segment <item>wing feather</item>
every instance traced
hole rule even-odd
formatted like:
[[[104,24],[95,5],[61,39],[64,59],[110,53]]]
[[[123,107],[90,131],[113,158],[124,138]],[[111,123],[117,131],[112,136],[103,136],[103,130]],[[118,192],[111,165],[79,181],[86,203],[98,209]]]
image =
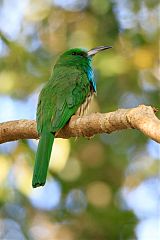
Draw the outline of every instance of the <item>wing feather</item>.
[[[87,75],[84,71],[77,69],[71,69],[68,71],[64,68],[59,69],[60,73],[53,71],[53,74],[48,82],[41,92],[39,98],[37,110],[37,129],[39,134],[41,133],[43,128],[47,128],[50,132],[55,132],[64,127],[64,126],[68,121],[71,117],[71,116],[75,114],[77,110],[84,102],[90,91],[90,84]]]

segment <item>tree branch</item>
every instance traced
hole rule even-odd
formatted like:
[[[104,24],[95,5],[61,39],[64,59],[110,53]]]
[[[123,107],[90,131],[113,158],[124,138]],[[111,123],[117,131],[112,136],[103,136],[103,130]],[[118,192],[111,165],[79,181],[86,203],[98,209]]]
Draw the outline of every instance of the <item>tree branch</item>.
[[[66,138],[83,136],[90,137],[96,134],[101,133],[109,133],[120,130],[125,129],[130,129],[132,128],[137,129],[150,138],[159,143],[160,143],[160,121],[155,115],[155,109],[150,106],[141,105],[137,107],[130,109],[120,109],[116,111],[108,113],[94,113],[90,115],[81,117],[73,116],[67,125],[62,129],[56,133],[56,137],[62,138]],[[33,120],[17,120],[1,123],[0,124],[0,143],[3,143],[20,139],[38,139],[38,134],[36,128],[36,122]]]

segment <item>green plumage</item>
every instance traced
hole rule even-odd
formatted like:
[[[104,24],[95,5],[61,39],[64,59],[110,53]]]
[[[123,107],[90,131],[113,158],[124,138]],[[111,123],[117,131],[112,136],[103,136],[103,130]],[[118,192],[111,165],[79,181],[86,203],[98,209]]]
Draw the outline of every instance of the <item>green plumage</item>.
[[[33,177],[32,184],[33,187],[43,186],[46,180],[47,172],[48,167],[54,139],[54,134],[60,129],[68,122],[72,115],[76,114],[77,110],[82,106],[88,96],[89,96],[96,91],[96,85],[94,80],[93,73],[91,65],[91,56],[97,52],[108,48],[104,47],[100,49],[96,48],[88,51],[81,49],[72,49],[67,51],[60,56],[54,67],[50,78],[48,82],[41,91],[38,102],[37,113],[36,117],[37,123],[37,129],[40,136],[40,140],[38,145],[38,149],[36,154],[36,158]]]
[[[41,136],[40,139],[38,146],[35,163],[33,179],[33,183],[32,183],[34,187],[37,187],[41,185],[43,186],[45,184],[47,173],[50,157],[52,149],[52,147],[54,140],[54,136],[52,133],[43,131]],[[45,162],[44,160],[45,158]]]

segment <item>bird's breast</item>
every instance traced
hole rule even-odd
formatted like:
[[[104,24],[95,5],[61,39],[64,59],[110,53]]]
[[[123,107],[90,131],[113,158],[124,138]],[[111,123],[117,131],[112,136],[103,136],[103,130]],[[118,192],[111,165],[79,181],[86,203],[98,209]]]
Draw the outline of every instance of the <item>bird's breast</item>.
[[[86,98],[84,102],[78,109],[75,115],[82,116],[86,114],[89,108],[89,107],[94,95],[95,95],[95,92],[91,91]]]

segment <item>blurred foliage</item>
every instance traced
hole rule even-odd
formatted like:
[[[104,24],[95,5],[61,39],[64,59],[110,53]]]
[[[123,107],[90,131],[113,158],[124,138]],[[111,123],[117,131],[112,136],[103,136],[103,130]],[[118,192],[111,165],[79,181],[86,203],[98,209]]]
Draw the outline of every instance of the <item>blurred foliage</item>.
[[[66,240],[90,240],[135,239],[137,236],[136,227],[139,221],[138,216],[133,208],[127,206],[127,201],[123,195],[123,191],[130,192],[147,181],[158,178],[159,164],[158,160],[159,148],[151,141],[135,130],[131,130],[112,134],[96,136],[90,140],[86,139],[57,140],[54,147],[48,182],[44,188],[32,190],[31,182],[36,146],[35,141],[19,141],[14,145],[0,152],[0,235],[0,239],[13,239]],[[111,111],[121,108],[133,107],[139,104],[147,104],[159,108],[160,98],[160,81],[158,73],[158,4],[158,0],[131,1],[105,0],[82,1],[78,0],[67,1],[59,0],[43,0],[17,1],[6,0],[0,2],[0,17],[1,21],[0,42],[0,96],[11,96],[12,100],[18,99],[22,101],[33,94],[39,92],[39,86],[49,79],[52,66],[60,53],[69,48],[76,47],[90,48],[101,45],[112,45],[113,49],[97,55],[94,60],[95,73],[97,81],[98,95],[91,107],[91,111],[100,111],[104,112]],[[31,106],[37,103],[30,102]],[[16,6],[21,6],[20,10]],[[26,110],[26,120],[28,115]]]

